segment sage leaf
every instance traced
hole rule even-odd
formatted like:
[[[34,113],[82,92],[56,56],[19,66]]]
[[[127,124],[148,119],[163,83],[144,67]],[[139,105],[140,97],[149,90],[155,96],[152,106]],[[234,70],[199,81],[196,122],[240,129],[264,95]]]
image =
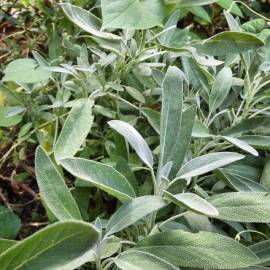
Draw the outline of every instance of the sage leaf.
[[[259,154],[256,149],[255,149],[247,143],[246,142],[236,138],[225,136],[223,136],[224,139],[234,145],[248,153],[249,153],[255,156],[258,156]]]
[[[138,243],[135,249],[152,254],[161,259],[178,267],[184,267],[206,269],[236,269],[253,265],[257,260],[257,256],[248,249],[248,248],[237,242],[225,236],[208,232],[200,232],[195,234],[179,230],[177,230],[156,234],[145,239]]]
[[[66,15],[72,22],[85,31],[97,37],[107,39],[116,40],[120,40],[120,37],[111,33],[101,31],[101,25],[102,23],[100,19],[90,12],[85,10],[80,7],[72,5],[69,3],[60,3],[61,6]]]
[[[142,108],[141,109],[142,114],[146,117],[149,123],[157,133],[158,134],[160,134],[160,113],[156,111],[149,108],[144,108],[146,107]]]
[[[129,250],[121,254],[117,258],[113,259],[118,268],[122,270],[146,270],[144,269],[153,270],[178,270],[178,268],[158,257],[146,252],[135,250]]]
[[[148,167],[152,168],[153,164],[153,157],[151,151],[143,138],[136,129],[129,124],[123,121],[117,120],[113,120],[108,122],[109,126],[115,130],[119,133],[129,142],[132,147],[136,152],[141,159]]]
[[[19,242],[0,255],[1,266],[1,270],[8,270],[13,269],[20,270],[24,269],[31,270],[41,269],[60,270],[58,269],[67,270],[75,269],[87,262],[92,251],[91,250],[98,240],[99,238],[99,234],[95,228],[90,224],[79,221],[63,221],[48,226],[22,241]]]
[[[94,102],[89,99],[81,104],[79,103],[74,105],[69,114],[65,122],[61,132],[56,143],[54,147],[54,152],[56,160],[58,161],[62,159],[74,156],[78,151],[85,140],[92,126],[93,120],[92,109]]]
[[[230,192],[228,193],[220,194],[208,198],[207,200],[218,209],[219,213],[218,219],[225,220],[235,221],[239,222],[260,223],[266,223],[270,222],[270,197],[268,192]]]
[[[177,178],[181,178],[184,179],[204,174],[229,164],[235,162],[244,158],[244,156],[236,153],[230,152],[220,152],[216,153],[212,153],[197,157],[184,164],[180,170],[177,174]]]
[[[203,43],[195,46],[199,53],[201,53],[214,56],[225,55],[239,54],[245,52],[249,50],[254,50],[264,45],[263,41],[254,35],[246,33],[235,32],[231,32],[227,31],[229,32],[224,32],[220,33],[209,39],[204,41]]]
[[[165,12],[164,5],[162,0],[140,0],[142,1],[134,0],[127,0],[123,1],[121,0],[101,0],[101,5],[103,21],[103,28],[109,28],[132,29],[148,29],[161,24],[165,16]]]
[[[113,234],[122,230],[133,224],[142,218],[153,212],[158,210],[166,206],[167,204],[162,198],[155,196],[143,196],[134,199],[130,202],[120,207],[116,212],[110,219],[107,226],[106,230],[108,235]]]
[[[82,218],[78,207],[67,186],[66,185],[64,180],[49,157],[44,150],[39,146],[36,151],[35,164],[35,168],[37,181],[42,197],[46,204],[46,205],[54,215],[58,220],[76,219],[81,220]]]
[[[60,161],[62,166],[70,173],[76,177],[80,178],[83,182],[87,183],[91,186],[93,185],[102,190],[117,198],[122,201],[129,200],[133,197],[135,197],[135,193],[133,189],[125,177],[109,165],[104,164],[97,162],[84,159],[80,158],[68,158]]]
[[[210,114],[216,111],[220,106],[227,96],[232,86],[233,78],[232,72],[230,68],[226,67],[224,67],[218,74],[214,82],[209,98],[209,114]]]
[[[197,195],[192,193],[183,193],[174,195],[166,191],[165,191],[164,195],[166,199],[175,204],[188,210],[201,214],[209,216],[218,216],[218,211],[215,207],[205,200]]]

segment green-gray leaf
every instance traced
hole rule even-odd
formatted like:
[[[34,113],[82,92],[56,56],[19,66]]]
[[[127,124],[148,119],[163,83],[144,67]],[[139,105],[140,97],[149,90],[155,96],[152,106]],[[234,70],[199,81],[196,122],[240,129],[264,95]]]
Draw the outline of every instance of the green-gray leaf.
[[[161,150],[160,163],[160,168],[172,160],[173,164],[170,175],[170,178],[174,178],[179,170],[182,164],[189,146],[196,114],[196,106],[191,106],[182,112],[182,88],[183,84],[182,79],[183,73],[178,69],[174,67],[169,67],[163,83],[162,105],[160,133],[161,133],[160,141],[162,152]],[[158,127],[158,119],[156,119],[156,127]],[[172,136],[176,140],[171,140]],[[175,89],[180,89],[179,92]]]
[[[166,206],[168,204],[164,200],[159,197],[155,196],[145,196],[139,197],[134,199],[130,202],[120,207],[117,211],[110,219],[107,226],[107,235],[113,234],[122,230],[133,224],[142,218],[153,212],[158,210]]]
[[[93,121],[92,108],[94,101],[87,99],[84,103],[80,104],[75,104],[71,110],[65,122],[61,132],[55,145],[54,150],[56,160],[58,161],[62,159],[74,156],[78,151],[85,140],[92,126]]]
[[[177,270],[179,269],[169,263],[160,258],[149,253],[136,250],[128,250],[116,258],[115,257],[114,261],[118,268],[122,270],[146,270],[144,269],[151,270]]]
[[[38,147],[36,151],[35,166],[37,182],[41,193],[46,205],[55,216],[58,220],[77,219],[82,219],[77,205],[69,190],[64,181],[61,175],[58,171],[55,166],[46,153],[41,147]]]
[[[231,220],[231,221],[257,223],[266,223],[270,222],[270,197],[268,192],[233,192],[229,193],[226,193],[213,196],[206,199],[218,209],[219,213],[218,219]]]
[[[116,35],[109,33],[101,31],[101,20],[94,15],[90,12],[85,10],[80,7],[75,6],[68,3],[62,3],[61,6],[66,15],[72,22],[85,31],[95,36],[100,38],[117,40],[121,38],[120,37]]]
[[[160,113],[149,108],[141,108],[142,114],[146,117],[148,121],[155,131],[159,134],[160,132]]]
[[[9,116],[7,115],[8,113],[12,108],[12,107],[5,106],[1,106],[0,109],[0,127],[9,127],[14,126],[21,122],[22,120],[22,116],[20,115]]]
[[[133,29],[148,29],[161,24],[165,15],[164,9],[164,5],[162,0],[124,0],[126,1],[118,0],[102,0],[101,5],[103,20],[103,28],[110,28]]]
[[[232,72],[230,68],[228,67],[224,67],[218,74],[215,80],[210,94],[209,101],[209,108],[210,114],[215,112],[220,106],[227,96],[232,86],[233,78]]]
[[[73,175],[79,178],[89,185],[93,185],[115,197],[123,201],[127,200],[131,200],[132,197],[135,197],[135,193],[133,189],[129,183],[124,176],[117,171],[112,167],[108,165],[97,162],[84,159],[80,158],[69,158],[61,160],[61,165],[69,172]]]
[[[117,120],[113,120],[108,122],[109,126],[115,130],[123,136],[130,144],[144,163],[149,167],[153,167],[153,157],[151,151],[143,138],[135,128],[129,124],[123,121]]]
[[[91,250],[98,240],[99,238],[99,234],[94,227],[90,224],[78,221],[66,221],[53,224],[41,230],[10,248],[5,252],[0,255],[1,266],[1,270],[21,270],[25,269],[30,270],[44,269],[57,270],[61,269],[64,270],[70,270],[75,269],[88,261]]]
[[[215,207],[205,200],[197,195],[193,193],[185,193],[177,194],[175,195],[165,191],[164,195],[166,199],[180,207],[190,210],[197,213],[209,216],[218,216],[218,211]]]
[[[199,53],[203,53],[209,55],[217,56],[220,55],[226,55],[239,54],[249,50],[254,50],[264,45],[264,42],[258,38],[254,35],[246,33],[234,32],[222,32],[209,39],[205,41],[201,44],[195,46]]]
[[[184,179],[192,177],[201,175],[212,171],[216,169],[224,166],[244,158],[244,156],[236,153],[230,152],[220,152],[216,153],[212,153],[208,154],[195,158],[191,160],[185,164],[183,166],[177,174],[177,178],[182,178]]]
[[[3,81],[12,81],[20,83],[35,83],[44,81],[48,80],[51,76],[51,72],[48,70],[43,66],[41,66],[33,59],[25,58],[21,58],[23,59],[18,59],[13,61],[7,65],[6,69],[4,71],[5,75],[3,79]]]
[[[241,244],[225,236],[213,233],[206,232],[202,232],[195,234],[183,231],[177,230],[157,234],[149,237],[139,242],[136,248],[141,251],[150,253],[178,267],[186,267],[206,269],[236,269],[252,265],[257,261],[257,257],[247,248]]]

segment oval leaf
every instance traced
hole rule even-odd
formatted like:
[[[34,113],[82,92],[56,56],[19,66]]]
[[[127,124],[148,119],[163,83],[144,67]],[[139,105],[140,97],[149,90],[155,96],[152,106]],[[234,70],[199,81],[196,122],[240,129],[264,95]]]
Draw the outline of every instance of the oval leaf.
[[[197,195],[192,193],[183,193],[175,195],[165,191],[164,195],[166,199],[179,206],[184,208],[195,212],[198,213],[209,216],[218,216],[218,211],[215,207],[205,200]]]
[[[258,38],[254,35],[246,33],[236,32],[222,32],[209,39],[204,41],[202,44],[195,46],[199,53],[203,53],[203,54],[215,56],[222,55],[226,55],[239,54],[249,50],[254,50],[264,45],[264,42]]]
[[[91,185],[93,185],[115,197],[121,200],[129,200],[133,197],[135,197],[135,193],[133,189],[125,177],[112,167],[108,165],[97,162],[84,159],[80,158],[70,158],[61,160],[61,165],[69,172],[73,175],[87,182]]]
[[[91,225],[80,221],[66,221],[53,224],[41,230],[29,237],[13,246],[0,255],[1,266],[1,270],[9,270],[13,269],[20,270],[24,269],[31,270],[41,269],[60,270],[58,269],[67,270],[75,269],[87,262],[91,253],[91,249],[95,245],[99,238],[99,234],[95,228]]]
[[[135,250],[130,250],[128,251],[123,253],[118,257],[114,259],[114,261],[118,268],[122,270],[143,270],[148,269],[148,270],[152,269],[159,270],[178,270],[178,268],[177,268],[165,261],[149,253],[144,252]]]
[[[126,1],[118,0],[101,0],[101,5],[103,20],[103,28],[110,28],[133,29],[148,29],[161,24],[165,15],[164,9],[164,5],[162,0],[140,0],[142,1],[134,0],[124,0]]]
[[[94,102],[92,100],[88,100],[81,104],[76,104],[71,110],[65,122],[62,130],[55,145],[54,150],[56,160],[58,161],[62,159],[74,156],[78,151],[85,140],[92,126],[93,121],[92,108]]]
[[[212,153],[201,156],[193,159],[185,164],[184,165],[180,170],[177,175],[177,178],[183,178],[183,179],[201,175],[234,162],[240,160],[244,158],[244,156],[236,153],[228,152],[220,152],[216,153]]]
[[[266,223],[270,222],[270,196],[268,192],[232,192],[213,196],[206,199],[217,208],[219,212],[219,216],[216,218],[221,219],[241,222],[260,223]]]
[[[209,108],[210,114],[216,111],[220,106],[227,96],[232,86],[233,79],[233,75],[231,69],[228,67],[224,67],[218,74],[214,82],[211,93],[210,92],[209,103]]]
[[[12,81],[20,83],[35,83],[44,81],[48,80],[51,76],[51,72],[47,70],[44,66],[40,66],[34,59],[24,58],[20,59],[18,59],[13,61],[7,65],[6,69],[4,71],[5,75],[3,79],[3,81]]]
[[[138,250],[152,254],[159,258],[164,260],[178,267],[183,267],[215,269],[236,269],[252,265],[256,262],[257,258],[250,250],[241,244],[225,236],[208,232],[201,232],[195,234],[179,230],[161,233],[149,237],[139,242],[136,248]]]
[[[113,234],[122,230],[133,224],[142,218],[153,212],[158,210],[166,206],[168,204],[164,200],[159,197],[155,196],[144,196],[133,199],[130,203],[128,203],[119,208],[116,212],[110,219],[107,226],[107,235]]]
[[[112,128],[122,135],[130,144],[144,163],[149,167],[153,167],[153,157],[151,151],[143,138],[136,129],[129,124],[123,121],[117,120],[113,120],[108,122],[111,128]]]
[[[35,165],[36,175],[37,180],[39,188],[46,205],[55,216],[58,220],[77,219],[82,219],[77,205],[62,177],[44,150],[39,146],[36,151]]]

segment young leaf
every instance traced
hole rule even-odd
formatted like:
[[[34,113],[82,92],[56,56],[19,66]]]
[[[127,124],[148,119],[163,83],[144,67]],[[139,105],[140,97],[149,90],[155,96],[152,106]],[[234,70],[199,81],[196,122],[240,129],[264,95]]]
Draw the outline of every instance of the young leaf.
[[[129,250],[121,254],[117,258],[113,259],[118,268],[122,270],[146,270],[144,269],[151,270],[177,270],[180,268],[177,268],[169,263],[160,258],[149,253],[136,250]]]
[[[60,3],[61,6],[66,15],[72,22],[85,31],[97,37],[107,39],[118,40],[121,38],[118,36],[110,33],[104,32],[101,31],[101,23],[100,19],[88,11],[85,10],[80,7],[75,6],[68,3]]]
[[[249,153],[255,156],[258,156],[259,154],[256,149],[255,149],[247,143],[243,141],[236,138],[225,136],[223,136],[224,139],[234,145],[248,153]]]
[[[133,224],[142,218],[153,212],[158,210],[166,206],[168,204],[164,200],[159,197],[155,196],[145,196],[139,197],[134,199],[130,202],[120,207],[116,212],[110,219],[107,226],[106,230],[108,235],[113,234],[122,230]]]
[[[161,24],[165,15],[164,5],[162,0],[140,0],[142,1],[134,0],[124,0],[126,1],[118,0],[101,0],[101,5],[103,21],[103,28],[110,28],[133,29],[148,29]]]
[[[77,219],[82,219],[77,205],[69,190],[64,181],[61,175],[58,171],[55,166],[46,153],[41,147],[38,147],[36,151],[35,164],[36,176],[39,188],[46,205],[55,216],[58,220]]]
[[[264,42],[258,38],[254,35],[246,33],[234,32],[222,32],[207,40],[206,40],[201,44],[195,46],[200,54],[201,53],[214,56],[225,55],[239,54],[245,52],[249,50],[254,50],[264,45]]]
[[[56,160],[58,161],[62,159],[74,156],[78,151],[85,140],[92,126],[93,121],[92,108],[94,101],[89,99],[84,102],[85,103],[74,105],[69,114],[65,122],[61,132],[56,143],[54,147],[54,152]]]
[[[191,160],[185,164],[184,165],[177,174],[177,178],[181,178],[183,179],[201,175],[212,171],[216,169],[224,166],[244,158],[244,156],[236,153],[230,152],[219,152],[217,153],[212,153],[208,154],[195,158]]]
[[[219,216],[216,218],[227,220],[240,222],[261,223],[266,223],[270,222],[270,197],[268,192],[231,192],[213,196],[206,199],[217,208],[219,212]]]
[[[257,261],[257,257],[247,248],[241,244],[225,236],[213,233],[205,232],[201,232],[195,234],[179,230],[178,230],[156,234],[145,239],[138,243],[136,250],[138,250],[152,254],[165,261],[178,267],[184,267],[206,269],[236,269],[252,265]]]
[[[63,269],[75,269],[87,262],[92,251],[91,250],[98,240],[99,238],[99,234],[95,228],[90,224],[78,221],[65,221],[52,224],[13,246],[0,255],[1,266],[1,270],[20,269],[34,270],[39,269],[48,269],[52,270]]]
[[[67,158],[69,159],[64,159],[60,161],[61,165],[69,172],[73,175],[79,178],[85,182],[88,182],[90,186],[93,185],[102,190],[119,199],[123,201],[129,200],[133,197],[135,197],[135,193],[133,189],[129,183],[124,176],[117,171],[112,167],[108,165],[97,162],[84,159],[80,158]]]
[[[134,127],[133,127],[129,124],[123,121],[117,120],[113,120],[108,122],[109,126],[115,130],[123,136],[130,144],[144,163],[149,167],[151,168],[153,165],[153,157],[151,151],[143,138]]]
[[[232,86],[233,78],[232,72],[230,68],[226,67],[224,67],[218,74],[214,82],[211,93],[210,92],[209,103],[209,114],[214,113],[220,106],[227,96]]]
[[[210,216],[218,216],[218,210],[208,202],[202,198],[195,194],[191,193],[183,193],[175,195],[172,194],[166,191],[165,191],[164,195],[166,199],[175,204],[188,210],[194,211],[194,212],[205,215]]]

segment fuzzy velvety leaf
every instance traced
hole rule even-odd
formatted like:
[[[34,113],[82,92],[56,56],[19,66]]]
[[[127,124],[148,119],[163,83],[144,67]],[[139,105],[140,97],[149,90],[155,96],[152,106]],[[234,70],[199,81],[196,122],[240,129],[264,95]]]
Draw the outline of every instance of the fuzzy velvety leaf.
[[[166,206],[168,204],[164,200],[159,197],[155,196],[145,196],[139,197],[134,199],[130,202],[120,207],[116,212],[110,219],[107,226],[107,235],[113,234],[122,230],[133,224],[142,218],[153,212],[158,210]]]
[[[9,127],[14,126],[21,122],[22,120],[22,116],[17,114],[17,115],[12,116],[8,116],[8,111],[9,113],[12,108],[12,107],[5,106],[1,106],[0,109],[0,127]]]
[[[187,178],[196,176],[204,174],[211,171],[242,159],[244,158],[244,156],[236,153],[230,152],[220,152],[216,153],[212,153],[197,157],[184,164],[180,170],[177,174],[177,178]]]
[[[85,10],[80,7],[75,6],[68,3],[62,3],[61,6],[66,15],[72,22],[85,31],[97,37],[107,39],[121,39],[118,36],[113,34],[101,31],[101,20],[95,16],[95,15],[90,12]]]
[[[164,10],[164,5],[162,0],[124,0],[126,1],[118,0],[102,0],[101,5],[103,20],[103,28],[110,28],[133,29],[148,29],[161,24],[165,15]]]
[[[219,107],[225,99],[227,96],[232,86],[232,81],[233,77],[231,69],[227,67],[224,67],[218,74],[215,80],[210,94],[209,101],[209,109],[210,113],[214,113]]]
[[[36,151],[35,166],[37,180],[38,184],[43,200],[45,201],[46,205],[55,216],[58,220],[77,219],[82,219],[77,205],[62,177],[49,157],[44,150],[39,146]]]
[[[120,256],[114,259],[114,261],[118,268],[122,270],[146,270],[144,269],[151,270],[178,270],[178,268],[174,266],[162,259],[156,256],[146,252],[135,250],[128,250],[120,255]]]
[[[142,108],[141,110],[143,115],[145,116],[150,124],[159,135],[160,131],[160,113],[149,108]]]
[[[206,40],[200,44],[195,46],[199,52],[204,54],[216,56],[221,55],[229,55],[242,53],[249,50],[254,50],[264,45],[264,42],[258,38],[254,35],[246,33],[234,32],[222,32],[207,40]]]
[[[205,232],[201,232],[195,234],[178,230],[156,234],[145,239],[138,243],[136,249],[145,252],[150,253],[161,259],[162,259],[178,267],[191,267],[203,269],[236,269],[252,265],[257,261],[257,257],[247,248],[241,244],[225,236],[213,233]]]
[[[54,148],[55,157],[57,161],[66,158],[74,156],[78,151],[85,140],[87,136],[90,131],[93,121],[92,108],[93,104],[93,100],[87,100],[83,103],[76,104],[71,110],[65,122],[61,132],[55,145]]]
[[[177,194],[175,195],[168,192],[165,192],[165,198],[178,206],[189,210],[198,213],[209,216],[218,216],[218,210],[208,202],[194,193],[185,193]]]
[[[129,124],[123,121],[117,120],[113,120],[108,122],[111,128],[112,128],[125,137],[125,138],[130,144],[142,160],[148,167],[152,167],[153,165],[153,157],[151,151],[143,138],[136,129]]]
[[[64,221],[48,226],[10,248],[5,252],[0,255],[1,266],[1,270],[9,270],[14,269],[19,270],[28,269],[26,270],[46,269],[55,270],[59,269],[66,270],[70,270],[75,269],[88,261],[91,250],[98,240],[99,238],[99,234],[95,228],[91,225],[80,221]]]
[[[206,199],[211,203],[218,209],[219,213],[218,219],[230,220],[233,221],[254,223],[266,223],[270,222],[270,194],[267,192],[233,192],[229,193],[226,193],[213,196]]]
[[[129,183],[124,176],[117,171],[112,167],[108,165],[97,162],[84,159],[80,158],[68,158],[60,161],[62,166],[69,172],[73,175],[79,178],[90,185],[93,185],[117,198],[121,200],[129,200],[133,197],[135,197],[135,193],[133,189]]]

